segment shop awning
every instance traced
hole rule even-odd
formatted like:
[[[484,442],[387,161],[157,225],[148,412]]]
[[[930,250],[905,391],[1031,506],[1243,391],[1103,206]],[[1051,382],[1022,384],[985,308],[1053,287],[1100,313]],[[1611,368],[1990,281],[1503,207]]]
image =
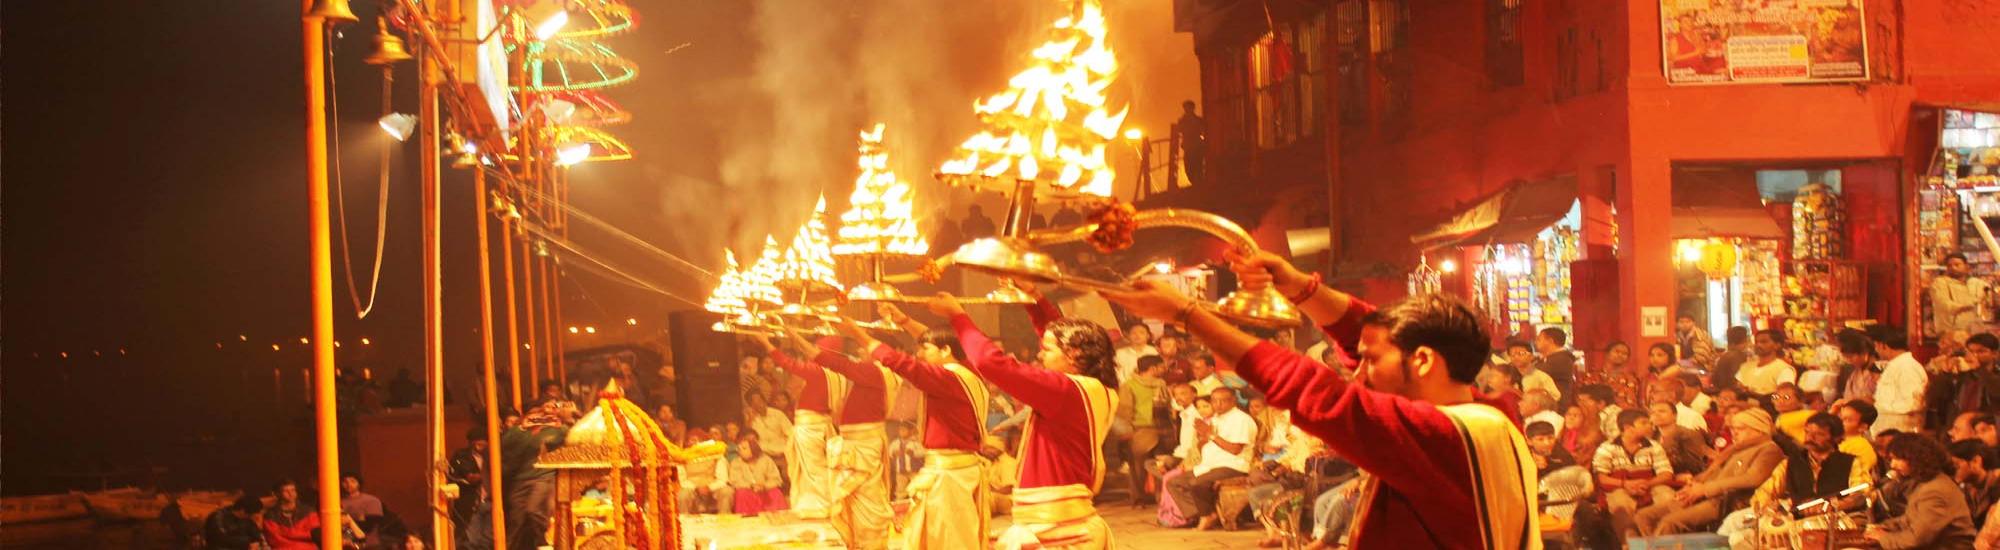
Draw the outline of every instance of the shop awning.
[[[1671,236],[1676,239],[1717,238],[1783,239],[1785,234],[1765,206],[1756,184],[1754,171],[1735,169],[1679,168],[1673,171]]]
[[[1533,240],[1538,233],[1559,221],[1571,211],[1577,200],[1577,188],[1574,180],[1565,178],[1517,184],[1487,198],[1454,216],[1451,220],[1428,231],[1411,237],[1411,241],[1429,250],[1454,245],[1482,245],[1492,243],[1521,243]]]

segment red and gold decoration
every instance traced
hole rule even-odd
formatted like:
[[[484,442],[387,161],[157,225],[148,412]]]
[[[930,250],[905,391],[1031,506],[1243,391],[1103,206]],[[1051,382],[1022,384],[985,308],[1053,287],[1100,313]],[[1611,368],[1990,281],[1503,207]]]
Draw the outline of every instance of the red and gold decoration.
[[[659,427],[644,411],[627,399],[615,378],[600,393],[600,402],[568,431],[564,445],[541,456],[534,466],[557,472],[552,542],[556,548],[630,548],[660,550],[681,548],[681,528],[677,507],[678,481],[676,465],[720,458],[727,446],[712,440],[685,449],[667,440]]]

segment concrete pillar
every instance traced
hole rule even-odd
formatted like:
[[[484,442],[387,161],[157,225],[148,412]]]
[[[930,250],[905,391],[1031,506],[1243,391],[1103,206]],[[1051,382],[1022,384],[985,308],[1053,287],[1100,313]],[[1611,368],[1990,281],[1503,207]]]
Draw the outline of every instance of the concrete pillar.
[[[1645,152],[1661,150],[1649,143],[1636,123],[1633,131],[1630,163],[1620,167],[1618,185],[1620,312],[1619,328],[1636,349],[1670,337],[1675,294],[1672,256],[1671,219],[1672,190],[1671,161],[1663,156]],[[1641,323],[1646,308],[1664,308],[1660,322],[1665,324],[1666,333],[1644,334]]]

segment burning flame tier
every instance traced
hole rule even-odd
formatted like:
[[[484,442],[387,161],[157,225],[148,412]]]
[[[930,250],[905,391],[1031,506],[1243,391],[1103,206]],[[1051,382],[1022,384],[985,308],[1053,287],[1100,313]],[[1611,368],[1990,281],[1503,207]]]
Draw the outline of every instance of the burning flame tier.
[[[837,279],[830,242],[823,219],[826,208],[826,201],[822,196],[818,201],[813,214],[800,229],[778,264],[776,282],[783,287],[795,287],[809,290],[828,289],[838,292],[844,288]]]
[[[883,143],[885,125],[878,123],[871,130],[860,132],[859,174],[850,198],[851,208],[842,215],[837,241],[833,245],[832,254],[843,256],[868,255],[894,255],[919,256],[928,253],[928,244],[918,232],[914,218],[911,186],[899,179],[888,166],[888,155]]]
[[[941,165],[940,177],[958,185],[984,186],[1011,192],[1014,180],[1037,182],[1057,197],[1083,195],[1110,196],[1115,175],[1106,160],[1108,144],[1117,137],[1128,109],[1108,110],[1106,93],[1118,72],[1116,59],[1106,42],[1106,24],[1100,0],[1077,0],[1070,14],[1054,22],[1050,39],[1032,52],[1033,65],[1009,79],[1009,89],[975,103],[975,110],[986,128],[960,145],[956,158]]]

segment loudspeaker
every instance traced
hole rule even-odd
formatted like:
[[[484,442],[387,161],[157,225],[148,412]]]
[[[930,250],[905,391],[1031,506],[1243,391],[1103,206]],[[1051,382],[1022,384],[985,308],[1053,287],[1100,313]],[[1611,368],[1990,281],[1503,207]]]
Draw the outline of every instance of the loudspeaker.
[[[670,341],[676,374],[677,412],[691,427],[702,427],[739,420],[742,408],[741,386],[739,379],[739,352],[736,336],[713,331],[710,327],[718,318],[706,311],[680,311],[669,314]]]

